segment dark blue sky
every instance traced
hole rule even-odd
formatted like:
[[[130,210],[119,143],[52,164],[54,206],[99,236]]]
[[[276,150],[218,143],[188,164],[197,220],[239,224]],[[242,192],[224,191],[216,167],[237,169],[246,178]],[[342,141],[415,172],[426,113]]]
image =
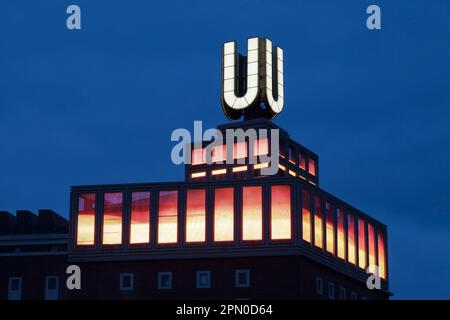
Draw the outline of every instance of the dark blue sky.
[[[237,40],[241,51],[246,49],[246,37],[258,35],[268,37],[285,49],[285,109],[275,122],[287,130],[293,138],[320,155],[321,187],[389,225],[390,286],[396,298],[450,298],[450,2],[445,0],[421,1],[227,1],[18,1],[2,1],[0,11],[0,210],[52,208],[67,217],[70,185],[183,180],[183,168],[170,162],[170,135],[173,129],[181,127],[192,129],[194,120],[202,120],[208,128],[227,122],[220,108],[221,45],[224,41]],[[365,27],[366,9],[369,4],[378,4],[382,11],[382,31],[370,31]],[[65,23],[68,4],[78,4],[82,11],[82,31],[67,31]]]

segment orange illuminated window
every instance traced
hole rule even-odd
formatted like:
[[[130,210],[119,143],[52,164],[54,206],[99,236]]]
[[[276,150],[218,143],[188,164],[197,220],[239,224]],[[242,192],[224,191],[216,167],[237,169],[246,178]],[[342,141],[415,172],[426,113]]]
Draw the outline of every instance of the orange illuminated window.
[[[358,221],[358,239],[359,247],[358,251],[359,257],[359,267],[365,269],[366,265],[366,250],[365,229],[365,223],[363,219],[359,218]]]
[[[205,163],[204,154],[204,149],[202,148],[194,148],[192,151],[192,165],[196,165],[203,164]]]
[[[95,193],[89,193],[87,194],[80,194],[78,198],[78,203],[77,226],[77,245],[83,246],[84,245],[94,245],[95,227],[95,212],[96,208],[95,204],[96,200],[96,196]]]
[[[321,198],[318,196],[314,196],[314,244],[318,247],[323,248],[323,226],[322,211],[322,207]]]
[[[287,239],[291,239],[291,189],[289,185],[284,185],[282,186],[271,186],[271,238],[273,240]]]
[[[103,221],[103,244],[108,245],[121,244],[122,240],[122,215],[123,197],[122,193],[115,192],[113,193],[105,193],[104,196]]]
[[[215,199],[214,214],[214,241],[218,242],[223,241],[234,241],[234,192],[233,188],[217,188],[215,190],[215,194],[214,201]]]
[[[149,242],[150,232],[150,192],[133,192],[131,202],[131,211],[130,234],[130,244],[140,244]]]
[[[268,153],[268,138],[261,138],[259,139],[255,139],[253,143],[254,149],[254,156],[265,155],[269,154]]]
[[[310,194],[308,190],[304,189],[302,191],[302,239],[308,242],[311,242],[311,221],[310,200]]]
[[[327,200],[325,203],[325,208],[326,228],[326,250],[331,253],[334,254],[334,221],[332,205]]]
[[[206,176],[206,172],[202,171],[203,172],[196,172],[191,174],[191,178],[197,178],[204,177]]]
[[[247,142],[245,141],[240,141],[233,144],[233,158],[235,159],[239,159],[247,157]]]
[[[300,153],[299,156],[299,167],[304,170],[306,170],[306,155],[304,153]]]
[[[159,194],[158,217],[158,244],[164,244],[177,243],[178,235],[177,228],[178,206],[178,192],[175,190],[168,191],[160,191]]]
[[[243,193],[242,197],[243,201],[242,210],[242,240],[262,240],[262,186],[255,186],[253,187],[243,187]]]
[[[217,146],[213,146],[212,157],[212,162],[225,162],[226,160],[226,145],[219,145]]]
[[[346,245],[345,233],[344,224],[344,212],[342,208],[337,208],[336,212],[337,218],[336,216],[337,224],[337,254],[339,258],[346,259],[346,251],[345,253]]]
[[[348,213],[347,217],[348,247],[348,262],[353,263],[351,264],[356,264],[356,247],[355,226],[355,219],[353,215],[349,214]]]
[[[368,244],[369,262],[369,266],[373,266],[376,265],[376,261],[375,244],[375,236],[374,229],[372,224],[368,224]]]
[[[187,190],[186,197],[186,242],[205,242],[205,213],[206,207],[205,203],[206,199],[206,193],[205,189],[193,189]]]
[[[381,278],[386,279],[386,261],[385,246],[385,242],[383,233],[379,231],[378,234],[378,258],[379,274]]]
[[[308,162],[308,171],[311,175],[315,176],[316,174],[316,169],[315,160],[310,158]]]

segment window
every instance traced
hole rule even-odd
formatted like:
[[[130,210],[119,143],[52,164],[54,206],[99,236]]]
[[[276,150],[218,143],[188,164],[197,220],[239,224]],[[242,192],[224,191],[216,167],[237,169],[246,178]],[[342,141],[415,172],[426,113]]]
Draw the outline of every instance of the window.
[[[306,155],[304,153],[300,153],[299,156],[299,166],[302,170],[306,170]]]
[[[253,143],[254,147],[254,156],[265,155],[269,154],[268,153],[268,138],[258,138],[260,139],[255,139]]]
[[[160,191],[159,194],[158,219],[158,244],[170,244],[177,243],[178,237],[177,227],[178,207],[178,191],[174,190],[168,191]]]
[[[318,196],[314,196],[314,242],[317,247],[323,248],[323,229],[322,210],[322,202],[320,197]]]
[[[346,241],[345,237],[344,220],[344,212],[342,208],[337,208],[336,212],[337,228],[337,253],[338,257],[345,260],[346,258]]]
[[[204,154],[204,149],[202,148],[194,148],[192,151],[192,165],[196,165],[203,164],[205,163]]]
[[[251,187],[243,187],[242,202],[243,200],[242,209],[242,240],[262,240],[262,186],[253,186]]]
[[[358,239],[359,247],[358,251],[359,255],[359,267],[365,269],[366,265],[366,250],[365,229],[365,223],[363,219],[359,218],[358,219]]]
[[[291,239],[291,189],[289,185],[284,185],[280,186],[271,186],[271,240]]]
[[[289,162],[295,165],[296,163],[296,161],[295,152],[293,148],[289,147]]]
[[[212,147],[212,162],[217,163],[222,163],[226,161],[226,155],[227,157],[226,149],[226,145],[217,145]]]
[[[11,277],[10,279],[9,277],[8,290],[8,300],[21,300],[22,296],[22,278],[20,277]]]
[[[134,275],[131,273],[121,273],[120,276],[120,290],[123,291],[130,291],[134,290]]]
[[[328,287],[328,298],[332,300],[335,299],[335,287],[333,282],[329,282]]]
[[[323,293],[323,282],[321,277],[316,277],[316,292],[318,295],[322,295]]]
[[[205,221],[206,199],[206,189],[193,189],[187,190],[186,197],[186,242],[205,242]]]
[[[158,289],[172,289],[172,272],[158,272]]]
[[[310,192],[307,190],[303,188],[302,191],[302,239],[308,242],[311,242],[311,221],[310,200]]]
[[[347,225],[348,245],[348,262],[353,263],[351,264],[356,264],[356,251],[355,224],[355,219],[353,215],[349,214],[347,216]]]
[[[357,300],[357,293],[352,291],[351,294],[351,300]]]
[[[239,159],[246,158],[247,156],[247,142],[245,141],[240,141],[233,144],[233,159]]]
[[[122,243],[122,211],[123,197],[122,193],[115,192],[113,193],[105,193],[104,196],[103,221],[103,245],[114,245]]]
[[[45,288],[44,299],[47,300],[58,300],[59,296],[59,289],[58,291],[59,283],[59,278],[56,276],[47,276],[45,279]]]
[[[217,188],[215,189],[214,222],[214,241],[218,242],[225,241],[234,241],[234,188]]]
[[[342,287],[340,287],[340,300],[346,300],[347,296],[346,298],[346,288]]]
[[[96,201],[96,197],[95,193],[89,193],[87,194],[80,194],[78,198],[78,203],[77,226],[77,245],[81,246],[86,245],[94,245],[95,225],[95,212],[96,208],[95,205]]]
[[[131,211],[130,234],[130,244],[138,244],[149,243],[150,235],[150,192],[133,192],[131,196]]]
[[[368,242],[369,262],[369,266],[375,266],[376,264],[375,242],[375,236],[374,229],[373,225],[369,223],[368,226]]]
[[[379,274],[382,279],[386,279],[386,263],[385,246],[385,242],[383,233],[380,231],[378,231],[378,258]]]
[[[311,175],[315,176],[316,174],[316,169],[315,160],[311,158],[310,158],[308,162],[308,171]]]
[[[246,269],[239,269],[235,271],[235,287],[250,287],[250,270]]]
[[[211,272],[209,271],[197,271],[197,288],[210,288],[211,286]]]
[[[334,254],[334,219],[332,205],[330,202],[326,201],[325,204],[325,208],[326,228],[326,250],[331,253]]]

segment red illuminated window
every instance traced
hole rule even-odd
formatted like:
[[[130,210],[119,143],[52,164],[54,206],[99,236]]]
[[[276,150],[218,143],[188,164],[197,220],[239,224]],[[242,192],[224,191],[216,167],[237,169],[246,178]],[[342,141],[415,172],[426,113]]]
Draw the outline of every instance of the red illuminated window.
[[[300,153],[299,156],[299,167],[304,170],[306,170],[306,155],[304,153]]]
[[[332,206],[330,202],[326,201],[325,204],[325,208],[326,228],[326,250],[331,253],[334,254],[334,222],[333,211]]]
[[[316,174],[316,167],[315,160],[311,158],[310,158],[308,162],[308,171],[311,175],[315,176]]]
[[[205,230],[206,190],[204,189],[193,189],[187,190],[186,197],[186,242],[205,242]]]
[[[112,193],[105,193],[104,196],[103,221],[103,245],[110,245],[121,244],[122,240],[122,215],[123,197],[122,193],[116,192]]]
[[[358,221],[358,239],[359,247],[358,251],[359,257],[359,267],[365,269],[366,267],[366,250],[365,229],[365,223],[363,219],[359,218]]]
[[[95,212],[96,208],[95,204],[96,200],[96,196],[95,193],[89,193],[87,194],[80,194],[78,198],[78,203],[77,226],[77,245],[83,246],[84,245],[94,245],[95,227]]]
[[[348,247],[348,262],[353,263],[351,264],[356,264],[356,247],[355,226],[355,219],[353,215],[349,214],[348,213],[347,217]]]
[[[202,148],[194,148],[192,151],[192,165],[197,165],[206,163],[205,162],[204,153],[204,149]]]
[[[310,193],[307,189],[302,189],[302,239],[308,242],[311,242],[311,220],[310,199]]]
[[[369,262],[369,266],[375,266],[376,264],[375,242],[375,235],[373,225],[369,223],[368,226],[368,242]]]
[[[246,158],[247,156],[247,142],[245,141],[240,141],[233,144],[233,158],[236,159]]]
[[[178,237],[177,227],[178,207],[178,192],[175,190],[168,191],[160,191],[159,194],[158,219],[158,244],[166,244],[177,243]]]
[[[219,145],[217,146],[213,146],[212,150],[212,162],[216,162],[214,163],[221,162],[225,162],[226,160],[226,145]]]
[[[268,153],[268,138],[261,138],[259,139],[255,139],[253,143],[254,147],[254,156],[265,155],[269,154]]]
[[[337,254],[339,258],[346,259],[346,251],[345,253],[346,245],[345,233],[344,224],[344,212],[342,208],[337,208],[336,212],[337,216],[336,215],[337,225]]]
[[[378,231],[378,258],[379,274],[382,279],[386,279],[386,263],[385,244],[385,240],[384,236],[382,232]]]
[[[215,194],[214,201],[215,199],[214,214],[214,241],[218,242],[225,241],[234,241],[234,192],[233,188],[217,188],[215,190]]]
[[[243,193],[242,197],[243,201],[242,212],[242,240],[262,240],[262,186],[253,186],[251,187],[243,187]]]
[[[291,239],[291,189],[289,185],[284,185],[280,186],[271,186],[271,240]]]
[[[138,244],[149,243],[150,231],[150,192],[133,192],[131,198],[131,211],[130,234],[130,244]]]
[[[323,229],[322,210],[322,205],[321,198],[318,196],[314,196],[314,242],[317,247],[323,248]]]

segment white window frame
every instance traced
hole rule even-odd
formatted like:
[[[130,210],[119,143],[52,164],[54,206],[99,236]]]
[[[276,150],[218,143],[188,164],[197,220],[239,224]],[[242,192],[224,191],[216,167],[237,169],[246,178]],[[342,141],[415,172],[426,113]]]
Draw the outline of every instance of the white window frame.
[[[328,285],[328,297],[330,300],[334,300],[335,298],[335,286],[333,282],[329,282]]]
[[[197,271],[197,280],[196,282],[197,286],[195,287],[200,288],[211,288],[211,271]],[[207,284],[203,284],[201,283],[201,279],[203,275],[206,275],[207,277]]]
[[[323,279],[321,277],[317,276],[316,279],[316,294],[321,295],[323,295]],[[319,284],[320,282],[320,286]]]
[[[57,276],[46,276],[45,279],[45,293],[44,291],[45,296],[45,300],[58,300],[59,298],[59,277]],[[51,279],[55,279],[56,287],[55,289],[50,289],[49,288],[49,280]],[[57,297],[53,298],[48,297],[49,293],[50,290],[56,290],[56,296]]]
[[[340,287],[339,295],[339,299],[342,300],[346,300],[347,298],[347,291],[345,287]]]
[[[248,269],[238,269],[236,270],[235,271],[235,287],[239,288],[250,287],[250,270]],[[247,279],[246,283],[243,284],[239,283],[239,275],[242,273],[247,275]]]
[[[22,298],[22,277],[9,277],[8,286],[8,300],[21,300]],[[18,290],[16,290],[12,291],[12,282],[16,280],[20,281],[19,282]],[[17,292],[15,291],[19,292],[17,296],[13,296],[13,292]]]
[[[173,281],[172,272],[158,272],[157,277],[157,281],[158,289],[164,290],[167,289],[172,289],[173,285]],[[162,277],[165,276],[169,276],[169,285],[167,286],[163,286],[162,283]]]
[[[134,274],[132,273],[120,273],[120,291],[134,291]],[[130,277],[130,286],[128,287],[125,286],[125,277]]]

